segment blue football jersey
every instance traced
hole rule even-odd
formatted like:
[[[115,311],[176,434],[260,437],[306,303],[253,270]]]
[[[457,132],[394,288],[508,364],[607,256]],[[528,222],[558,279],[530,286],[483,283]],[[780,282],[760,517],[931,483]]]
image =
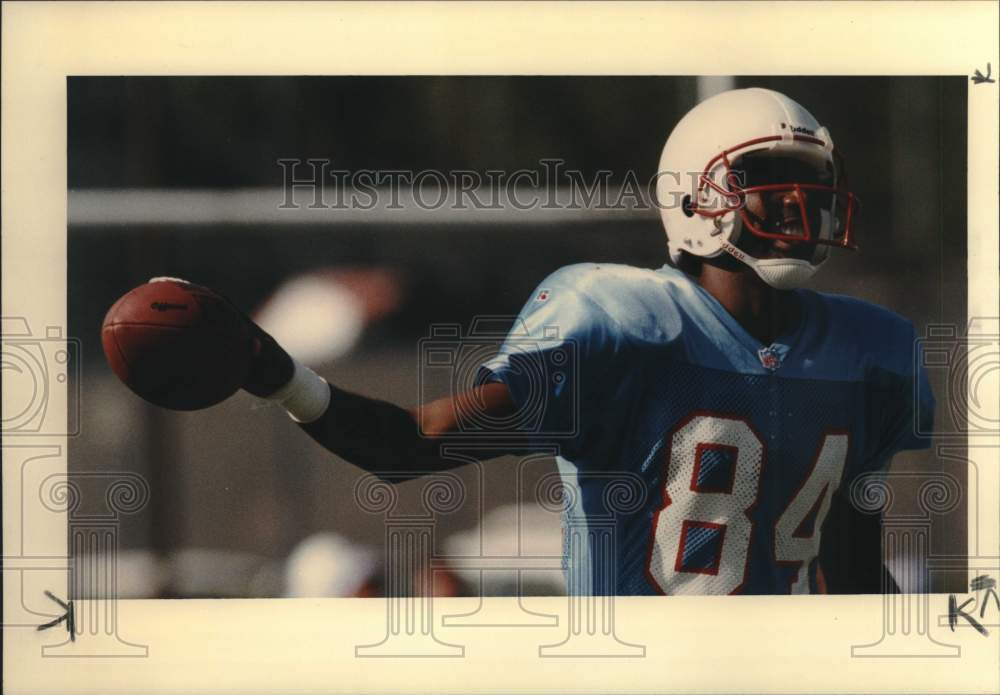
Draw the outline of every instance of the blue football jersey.
[[[483,364],[482,378],[506,383],[538,448],[558,442],[557,462],[564,491],[564,555],[569,591],[581,594],[772,594],[816,592],[820,531],[835,489],[848,487],[858,475],[883,469],[894,453],[930,445],[914,433],[929,430],[935,401],[917,355],[913,324],[884,308],[846,296],[795,290],[801,309],[798,325],[767,347],[755,339],[706,291],[676,268],[649,270],[617,265],[580,264],[563,268],[547,278],[529,299],[496,357]]]

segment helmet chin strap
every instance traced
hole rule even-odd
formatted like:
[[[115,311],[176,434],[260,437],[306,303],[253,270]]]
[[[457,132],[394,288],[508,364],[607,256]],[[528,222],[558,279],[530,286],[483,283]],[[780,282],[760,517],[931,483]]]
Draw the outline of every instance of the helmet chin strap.
[[[803,259],[783,258],[760,259],[750,255],[738,248],[733,242],[738,241],[744,230],[742,219],[737,215],[734,220],[735,227],[730,237],[731,241],[721,241],[721,247],[725,252],[740,262],[751,268],[767,285],[779,290],[788,290],[800,287],[807,283],[819,268],[823,261],[815,264]]]
[[[813,276],[818,268],[805,260],[795,259],[775,258],[777,259],[754,259],[754,263],[748,263],[763,281],[775,289],[784,290],[794,289],[802,286]]]
[[[785,258],[759,259],[745,253],[726,240],[721,243],[723,250],[752,269],[768,285],[779,290],[786,290],[798,288],[805,284],[815,273],[819,267],[803,259]]]

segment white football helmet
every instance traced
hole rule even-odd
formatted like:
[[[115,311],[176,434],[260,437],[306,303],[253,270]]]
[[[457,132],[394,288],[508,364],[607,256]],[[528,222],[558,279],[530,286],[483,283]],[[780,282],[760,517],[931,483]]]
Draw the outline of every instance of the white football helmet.
[[[769,285],[782,290],[799,286],[810,278],[827,258],[829,246],[853,248],[852,227],[858,201],[847,188],[842,164],[828,131],[803,107],[783,94],[765,89],[753,88],[727,91],[703,101],[684,116],[671,133],[662,151],[657,178],[657,200],[666,230],[671,258],[677,264],[682,251],[701,257],[716,257],[726,252],[753,269]],[[763,185],[744,181],[733,167],[747,154],[794,158],[815,169],[820,182],[770,181]],[[792,192],[801,212],[801,233],[788,234],[775,228],[763,228],[760,219],[748,214],[745,203],[750,194]],[[740,236],[748,233],[767,239],[815,243],[812,258],[755,258],[739,247]]]

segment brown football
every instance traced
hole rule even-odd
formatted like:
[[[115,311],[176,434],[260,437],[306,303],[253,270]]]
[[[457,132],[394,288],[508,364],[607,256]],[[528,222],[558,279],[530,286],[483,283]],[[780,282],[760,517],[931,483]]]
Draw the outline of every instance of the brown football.
[[[217,404],[232,395],[245,383],[252,359],[252,339],[247,321],[229,302],[210,290],[179,280],[165,279],[150,282],[133,289],[114,303],[105,316],[101,335],[104,352],[113,371],[135,394],[156,405],[177,410],[197,410]]]

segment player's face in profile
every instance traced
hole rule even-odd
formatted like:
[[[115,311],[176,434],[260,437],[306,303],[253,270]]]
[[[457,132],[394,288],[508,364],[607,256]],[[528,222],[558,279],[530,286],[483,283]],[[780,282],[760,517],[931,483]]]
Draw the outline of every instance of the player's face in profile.
[[[831,198],[829,193],[812,190],[794,190],[790,188],[780,190],[746,193],[745,209],[756,226],[767,233],[788,236],[788,240],[777,238],[764,238],[751,234],[746,234],[747,251],[760,258],[796,258],[808,260],[814,256],[816,243],[800,241],[805,232],[804,209],[812,235],[816,235],[821,227],[821,210],[830,208]],[[735,168],[743,178],[742,185],[747,188],[759,186],[790,184],[830,184],[830,179],[811,164],[791,157],[747,156]]]

